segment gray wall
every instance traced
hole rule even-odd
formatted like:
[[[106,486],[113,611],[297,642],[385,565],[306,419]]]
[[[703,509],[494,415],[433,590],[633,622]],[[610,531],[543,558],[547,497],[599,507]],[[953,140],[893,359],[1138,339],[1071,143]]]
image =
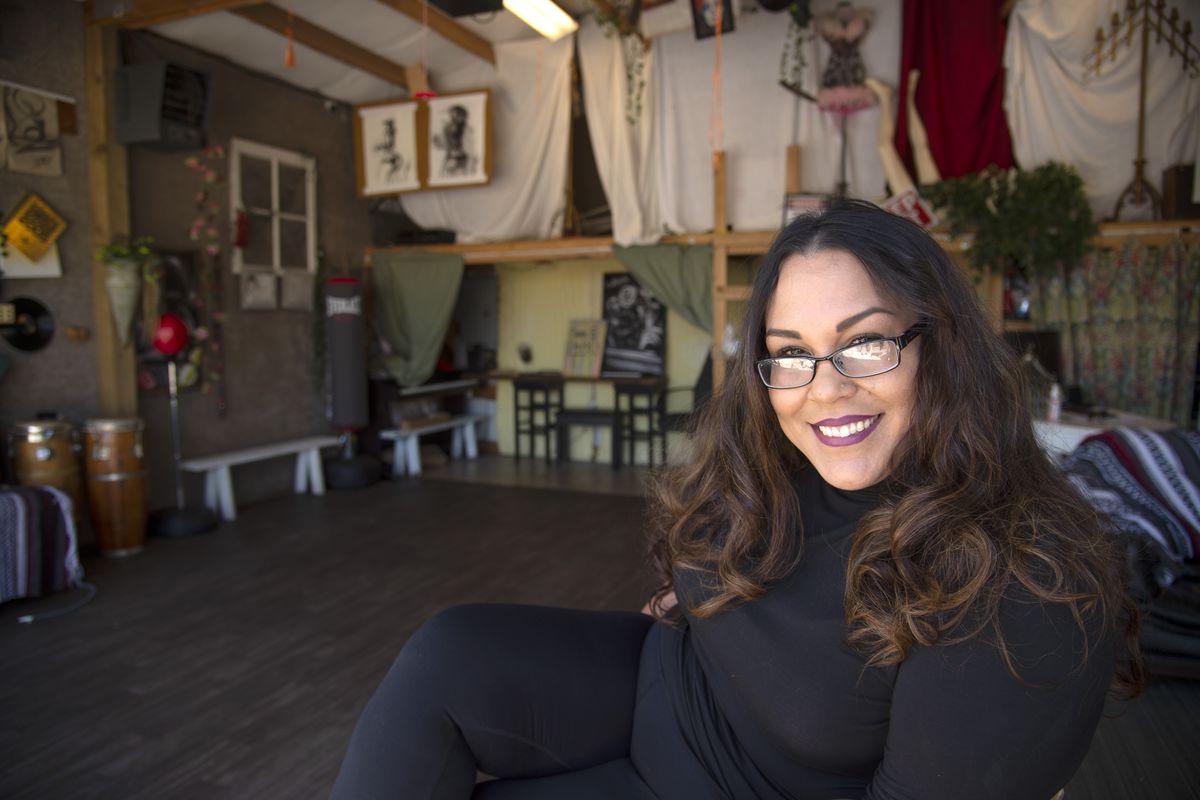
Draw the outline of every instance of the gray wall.
[[[75,421],[97,415],[98,407],[95,342],[69,342],[63,332],[65,324],[93,329],[91,284],[90,229],[84,74],[82,4],[69,0],[5,0],[0,5],[0,78],[76,98],[77,134],[62,137],[64,174],[59,177],[34,176],[0,169],[0,217],[6,217],[29,190],[37,193],[67,220],[68,227],[58,242],[64,275],[57,279],[4,279],[2,287],[3,298],[30,297],[48,306],[59,328],[49,346],[31,354],[17,349],[0,338],[0,357],[10,362],[8,371],[0,381],[0,422],[6,431],[14,420],[33,417],[37,411],[56,411]]]
[[[49,305],[60,328],[49,348],[27,355],[0,341],[0,353],[11,365],[0,385],[0,423],[4,426],[42,410],[57,410],[76,423],[99,413],[94,343],[69,343],[62,331],[63,324],[92,328],[89,198],[86,156],[82,5],[71,0],[4,0],[0,5],[0,78],[77,97],[80,135],[64,137],[64,176],[42,179],[0,170],[0,210],[9,211],[29,189],[47,199],[71,224],[60,243],[65,276],[57,280],[4,280],[3,297],[32,296]],[[370,237],[366,203],[355,196],[351,111],[343,105],[328,112],[324,99],[148,33],[127,34],[124,45],[127,62],[165,60],[209,73],[213,84],[208,143],[227,146],[235,136],[315,156],[318,174],[318,240],[330,271],[357,270]],[[329,431],[324,418],[324,389],[313,381],[313,313],[300,311],[240,311],[226,244],[221,259],[228,414],[221,418],[211,395],[185,391],[181,399],[184,455],[197,455]],[[129,150],[131,223],[134,235],[152,235],[163,249],[195,250],[187,235],[199,179],[183,163],[189,152],[161,152],[133,146]],[[163,395],[142,394],[139,413],[147,424],[146,447],[150,471],[150,507],[173,502],[170,431],[167,400]],[[241,505],[290,491],[293,472],[290,460],[281,459],[234,469],[236,495]],[[189,498],[199,500],[202,491],[197,479],[188,483]],[[222,201],[227,208],[227,187],[221,187]]]
[[[370,238],[367,202],[356,197],[351,112],[344,104],[327,111],[325,99],[148,33],[129,35],[125,50],[128,63],[162,60],[208,73],[212,84],[208,142],[228,147],[234,136],[316,157],[318,178],[318,239],[331,272],[360,264]],[[224,226],[225,245],[222,250],[223,332],[228,413],[221,419],[214,397],[193,391],[181,395],[182,446],[185,457],[326,432],[324,389],[313,380],[313,312],[287,310],[243,311],[239,309],[237,276],[230,273],[228,227]],[[140,146],[130,148],[131,221],[135,234],[152,235],[164,250],[195,250],[187,231],[195,212],[194,197],[201,179],[183,165],[190,151],[163,152]],[[152,468],[151,505],[171,502],[169,408],[163,395],[143,394],[139,406],[148,426],[147,453]],[[240,504],[290,491],[294,468],[290,459],[277,459],[234,469],[235,493]],[[188,485],[189,497],[201,497],[199,482]],[[228,187],[222,187],[222,205],[228,207]]]

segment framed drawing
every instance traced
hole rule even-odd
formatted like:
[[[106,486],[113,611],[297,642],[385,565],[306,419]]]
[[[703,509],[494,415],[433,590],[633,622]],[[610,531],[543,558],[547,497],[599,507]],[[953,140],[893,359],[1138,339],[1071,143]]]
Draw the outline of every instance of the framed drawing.
[[[378,196],[422,189],[419,144],[418,101],[385,101],[356,106],[354,115],[356,172],[359,196]]]
[[[427,132],[424,149],[428,167],[426,187],[430,189],[485,185],[490,181],[492,167],[490,109],[490,92],[486,90],[439,96],[427,101]]]
[[[691,0],[693,22],[695,38],[699,40],[716,36],[717,3],[721,4],[721,34],[733,32],[735,28],[733,7],[732,0]]]
[[[563,373],[568,376],[597,378],[600,374],[606,336],[607,323],[601,319],[572,319],[569,323],[568,336]]]

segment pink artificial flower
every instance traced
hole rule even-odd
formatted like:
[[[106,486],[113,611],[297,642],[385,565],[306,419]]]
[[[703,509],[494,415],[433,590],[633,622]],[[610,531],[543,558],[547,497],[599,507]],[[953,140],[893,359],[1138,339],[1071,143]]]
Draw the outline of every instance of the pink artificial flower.
[[[219,245],[215,244],[210,244],[205,248],[208,256],[216,256],[220,251]]]

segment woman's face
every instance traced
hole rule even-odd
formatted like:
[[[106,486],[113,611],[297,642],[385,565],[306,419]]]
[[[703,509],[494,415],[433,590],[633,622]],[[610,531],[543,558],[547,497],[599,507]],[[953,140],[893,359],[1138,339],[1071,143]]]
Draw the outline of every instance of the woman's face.
[[[840,374],[829,361],[819,362],[812,382],[800,388],[767,390],[783,432],[831,486],[848,491],[871,486],[887,476],[892,454],[910,426],[915,400],[915,378],[919,359],[920,337],[903,349],[899,366],[891,371],[867,378],[849,378]],[[916,322],[914,316],[880,294],[859,259],[844,250],[828,250],[809,255],[792,255],[783,263],[777,287],[766,313],[766,347],[770,357],[802,355],[825,356],[842,347],[867,339],[900,336]]]

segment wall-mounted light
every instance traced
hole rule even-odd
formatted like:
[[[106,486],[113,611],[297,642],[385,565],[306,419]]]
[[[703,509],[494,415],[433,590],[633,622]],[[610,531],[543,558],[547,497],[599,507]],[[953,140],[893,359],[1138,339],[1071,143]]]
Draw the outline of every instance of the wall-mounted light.
[[[503,0],[503,6],[533,28],[543,36],[553,41],[578,29],[578,23],[551,0]]]

